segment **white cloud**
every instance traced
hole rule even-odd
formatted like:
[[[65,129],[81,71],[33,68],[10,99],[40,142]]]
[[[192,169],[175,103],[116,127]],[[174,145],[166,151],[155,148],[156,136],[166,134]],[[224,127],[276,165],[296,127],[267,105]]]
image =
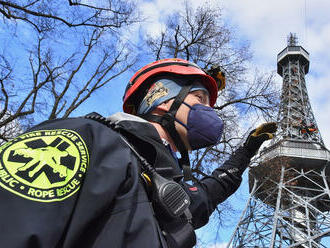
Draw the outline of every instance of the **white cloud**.
[[[141,27],[143,31],[144,32],[148,35],[154,36],[160,33],[162,29],[162,25],[159,19],[160,11],[154,2],[145,2],[147,3],[142,3],[141,6],[142,15],[147,18],[146,19],[146,20],[142,27]]]
[[[307,86],[312,107],[313,111],[315,117],[323,139],[327,148],[330,149],[330,133],[326,131],[330,122],[329,112],[330,114],[330,100],[329,96],[330,88],[330,71],[325,71],[320,75],[316,76],[312,75],[306,78]]]
[[[259,70],[267,72],[276,70],[276,59],[279,52],[286,47],[286,40],[289,33],[292,32],[297,34],[299,43],[310,53],[310,72],[306,77],[307,87],[309,92],[309,96],[316,120],[324,141],[327,148],[330,149],[330,132],[326,131],[330,123],[330,99],[329,95],[330,89],[330,19],[328,14],[330,7],[330,1],[320,0],[293,0],[289,1],[285,0],[270,1],[260,0],[195,0],[189,2],[195,7],[198,5],[202,5],[206,2],[211,3],[216,7],[220,6],[223,11],[223,15],[227,23],[234,27],[236,37],[239,37],[242,41],[249,40],[254,54],[253,65]],[[150,14],[150,18],[146,24],[145,30],[150,34],[162,28],[161,23],[166,15],[181,7],[182,1],[174,0],[155,0],[146,2],[145,1],[142,9],[146,15]],[[221,248],[226,247],[227,243],[221,243],[209,246],[206,248]],[[222,232],[222,240],[229,240],[231,234],[226,234]],[[276,83],[281,84],[281,76],[276,76]]]
[[[248,1],[240,0],[234,1],[228,0],[224,0],[224,14],[233,24],[237,26],[237,31],[242,38],[250,40],[251,46],[255,56],[253,62],[257,68],[271,68],[276,69],[276,56],[286,45],[286,37],[290,32],[297,33],[299,44],[303,46],[310,54],[310,71],[306,78],[308,91],[314,114],[324,140],[327,147],[330,148],[330,135],[326,130],[330,122],[330,102],[329,98],[330,84],[330,51],[329,47],[330,41],[330,20],[328,17],[328,11],[330,8],[330,2],[319,0],[314,1],[300,0],[287,1],[285,0],[272,1],[252,0]],[[277,80],[281,81],[281,77],[277,77]]]
[[[298,37],[298,41],[310,54],[310,72],[306,78],[311,103],[319,127],[324,140],[328,148],[330,148],[330,136],[325,131],[330,122],[330,114],[325,114],[330,112],[330,101],[328,96],[330,88],[330,73],[328,73],[330,65],[330,20],[328,17],[328,11],[330,8],[330,1],[318,0],[309,1],[305,0],[294,0],[290,1],[284,0],[273,1],[255,0],[238,0],[234,1],[230,0],[223,0],[220,4],[218,0],[200,0],[188,2],[195,7],[210,3],[216,8],[221,7],[226,21],[235,27],[236,36],[240,37],[243,40],[249,40],[251,44],[251,48],[254,54],[253,65],[260,70],[265,71],[272,71],[276,70],[276,56],[286,45],[286,38],[290,32],[296,33]],[[182,8],[183,1],[174,0],[162,1],[164,0],[146,1],[141,1],[141,9],[148,18],[147,22],[144,26],[144,31],[150,35],[154,35],[162,30],[165,17],[174,11]],[[281,77],[276,76],[277,83],[281,84]]]
[[[228,244],[229,243],[217,243],[219,244],[214,244],[207,247],[208,248],[226,248]]]
[[[152,36],[155,35],[159,34],[164,28],[164,21],[166,20],[167,16],[173,13],[177,10],[183,8],[183,1],[174,1],[172,0],[168,1],[158,0],[156,1],[151,1],[153,2],[147,1],[141,1],[140,5],[140,9],[142,13],[142,15],[146,17],[146,21],[143,25],[143,31]]]

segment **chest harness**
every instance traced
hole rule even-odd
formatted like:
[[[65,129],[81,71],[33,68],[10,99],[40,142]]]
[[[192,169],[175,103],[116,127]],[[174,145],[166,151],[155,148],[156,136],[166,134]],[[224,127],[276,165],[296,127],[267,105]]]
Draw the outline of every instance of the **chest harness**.
[[[188,94],[189,94],[190,90],[193,86],[191,81],[186,84],[186,85],[182,87],[178,95],[174,99],[174,101],[171,106],[168,112],[161,116],[151,114],[151,113],[142,116],[143,119],[154,122],[159,123],[170,135],[176,145],[177,148],[181,155],[181,157],[178,161],[183,171],[184,179],[185,181],[189,181],[193,179],[191,170],[189,157],[187,149],[175,127],[175,120],[176,120],[175,116],[179,108]]]

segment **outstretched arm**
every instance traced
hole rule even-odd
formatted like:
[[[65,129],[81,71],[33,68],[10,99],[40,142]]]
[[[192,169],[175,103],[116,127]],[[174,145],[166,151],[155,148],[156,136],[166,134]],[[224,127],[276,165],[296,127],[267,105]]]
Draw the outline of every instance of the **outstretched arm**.
[[[276,131],[276,123],[265,123],[254,130],[250,133],[244,145],[237,150],[223,165],[213,171],[213,173],[209,176],[205,177],[198,182],[196,182],[193,186],[186,184],[183,185],[191,198],[191,204],[190,209],[193,216],[193,223],[195,228],[199,228],[207,223],[210,216],[218,204],[224,201],[237,190],[241,183],[242,179],[242,174],[247,167],[251,159],[256,153],[264,141],[273,138],[273,135]]]

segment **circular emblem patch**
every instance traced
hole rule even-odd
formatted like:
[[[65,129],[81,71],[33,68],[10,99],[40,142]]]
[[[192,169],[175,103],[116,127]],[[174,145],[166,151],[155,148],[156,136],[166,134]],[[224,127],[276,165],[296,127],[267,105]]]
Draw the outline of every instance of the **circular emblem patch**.
[[[58,129],[56,130],[42,130],[26,133],[6,143],[0,147],[0,186],[19,196],[36,201],[47,202],[60,201],[74,194],[79,188],[87,168],[89,161],[89,155],[85,144],[81,137],[75,132],[71,130]]]

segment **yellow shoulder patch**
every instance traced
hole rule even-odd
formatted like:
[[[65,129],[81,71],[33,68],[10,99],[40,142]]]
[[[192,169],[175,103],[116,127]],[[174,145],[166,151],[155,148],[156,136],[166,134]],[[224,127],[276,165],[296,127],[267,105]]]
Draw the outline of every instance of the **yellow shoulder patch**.
[[[40,130],[23,134],[8,142],[0,147],[0,187],[1,187],[21,197],[34,201],[47,202],[62,201],[77,192],[84,176],[89,163],[89,157],[87,148],[83,140],[78,133],[71,130],[60,129],[54,130]]]

